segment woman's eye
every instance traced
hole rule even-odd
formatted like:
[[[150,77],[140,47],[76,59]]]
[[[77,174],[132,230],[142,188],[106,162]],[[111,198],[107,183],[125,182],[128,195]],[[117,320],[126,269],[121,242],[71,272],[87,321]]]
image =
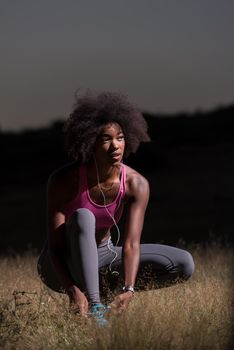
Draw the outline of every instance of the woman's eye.
[[[111,142],[112,139],[107,137],[102,137],[101,140],[102,143],[106,143]],[[118,135],[117,140],[120,141],[124,140],[124,136],[122,135],[120,136],[119,137]]]

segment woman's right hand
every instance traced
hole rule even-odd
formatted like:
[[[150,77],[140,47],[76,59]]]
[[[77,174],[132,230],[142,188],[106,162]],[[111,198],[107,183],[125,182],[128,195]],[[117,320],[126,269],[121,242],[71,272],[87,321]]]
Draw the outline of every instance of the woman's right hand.
[[[83,317],[87,317],[88,305],[88,301],[85,295],[77,286],[73,285],[67,289],[67,293],[69,297],[70,305],[71,310],[74,312],[80,312]]]

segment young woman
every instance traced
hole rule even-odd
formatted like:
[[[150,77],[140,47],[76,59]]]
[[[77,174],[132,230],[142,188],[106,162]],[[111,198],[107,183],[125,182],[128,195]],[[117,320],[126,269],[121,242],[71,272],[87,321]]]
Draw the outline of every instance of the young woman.
[[[104,315],[107,309],[100,301],[99,274],[100,269],[106,267],[114,275],[120,274],[124,282],[121,291],[115,298],[112,306],[119,310],[124,310],[134,295],[134,287],[139,269],[146,264],[150,264],[156,273],[156,282],[162,280],[166,282],[187,279],[191,276],[194,270],[194,263],[191,255],[187,251],[169,246],[157,244],[140,244],[141,234],[144,222],[144,217],[149,198],[149,185],[147,180],[136,171],[123,163],[123,159],[136,150],[141,142],[149,141],[146,123],[142,115],[136,107],[129,103],[126,97],[119,94],[107,93],[95,94],[88,92],[83,96],[78,98],[72,112],[65,125],[65,138],[68,154],[73,157],[75,161],[54,172],[50,177],[48,183],[48,243],[43,250],[39,258],[38,266],[39,274],[46,285],[55,291],[68,293],[71,305],[85,316],[89,310],[103,326],[107,323]],[[119,234],[118,224],[125,206],[127,207],[125,227],[123,234],[123,246],[113,246],[111,239],[111,231],[115,230]]]

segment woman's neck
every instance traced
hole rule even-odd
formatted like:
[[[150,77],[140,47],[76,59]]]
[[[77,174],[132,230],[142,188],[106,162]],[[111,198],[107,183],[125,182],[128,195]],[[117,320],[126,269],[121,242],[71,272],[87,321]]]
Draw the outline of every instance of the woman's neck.
[[[102,164],[101,167],[94,159],[87,164],[87,172],[89,177],[94,179],[95,177],[98,181],[102,183],[110,181],[114,181],[118,179],[119,179],[121,165],[106,165]]]

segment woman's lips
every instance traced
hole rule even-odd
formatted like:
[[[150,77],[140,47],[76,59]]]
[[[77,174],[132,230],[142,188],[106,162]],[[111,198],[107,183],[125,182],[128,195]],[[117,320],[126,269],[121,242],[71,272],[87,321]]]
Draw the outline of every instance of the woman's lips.
[[[114,153],[110,154],[111,158],[115,160],[119,160],[121,158],[121,154],[119,153]]]

